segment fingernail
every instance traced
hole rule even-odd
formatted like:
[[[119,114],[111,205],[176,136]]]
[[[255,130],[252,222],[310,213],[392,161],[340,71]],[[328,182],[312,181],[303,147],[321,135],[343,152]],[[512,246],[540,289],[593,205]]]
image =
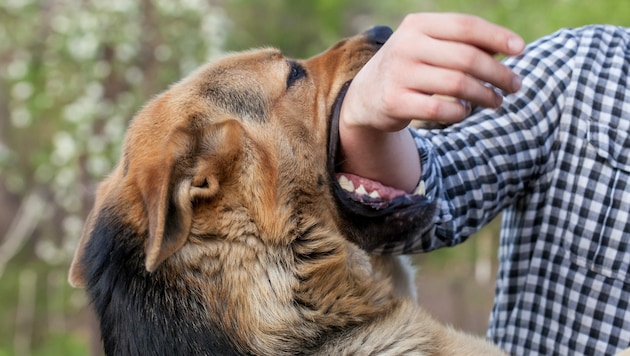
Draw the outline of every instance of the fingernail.
[[[520,53],[523,49],[525,45],[524,41],[519,37],[513,37],[508,40],[508,47],[511,53],[516,54],[516,53]]]
[[[500,107],[503,101],[503,96],[497,93],[496,95],[495,93],[495,108],[496,108]]]
[[[516,92],[521,88],[522,82],[521,78],[517,75],[515,75],[512,80],[512,91],[515,92]]]
[[[467,115],[471,113],[472,109],[471,103],[465,100],[459,99],[459,103],[463,106],[465,110]]]

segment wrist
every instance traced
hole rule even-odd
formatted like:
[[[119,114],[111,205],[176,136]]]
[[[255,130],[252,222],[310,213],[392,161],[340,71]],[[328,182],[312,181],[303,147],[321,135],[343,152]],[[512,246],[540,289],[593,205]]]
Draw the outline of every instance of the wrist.
[[[415,189],[420,178],[421,172],[419,157],[414,140],[408,129],[392,132],[381,131],[370,127],[358,126],[344,127],[340,121],[340,150],[337,159],[339,171],[350,173],[376,181],[390,187],[402,190],[410,193]]]

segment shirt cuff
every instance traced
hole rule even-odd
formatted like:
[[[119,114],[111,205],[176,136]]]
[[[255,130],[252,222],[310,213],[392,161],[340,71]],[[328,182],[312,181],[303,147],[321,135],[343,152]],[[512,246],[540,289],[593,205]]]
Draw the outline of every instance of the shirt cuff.
[[[436,160],[436,155],[432,143],[427,139],[421,136],[419,132],[411,128],[409,128],[413,137],[418,151],[421,167],[421,175],[418,183],[414,191],[414,193],[420,194],[426,196],[430,200],[435,198],[440,188],[440,172]]]

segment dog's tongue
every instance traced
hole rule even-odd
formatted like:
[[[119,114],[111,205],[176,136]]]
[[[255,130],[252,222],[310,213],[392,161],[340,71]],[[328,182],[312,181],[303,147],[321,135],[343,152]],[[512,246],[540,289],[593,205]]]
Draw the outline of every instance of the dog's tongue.
[[[405,191],[383,185],[379,182],[355,175],[347,173],[337,173],[336,176],[342,188],[348,192],[377,199],[390,200],[400,196],[404,196],[406,193]]]

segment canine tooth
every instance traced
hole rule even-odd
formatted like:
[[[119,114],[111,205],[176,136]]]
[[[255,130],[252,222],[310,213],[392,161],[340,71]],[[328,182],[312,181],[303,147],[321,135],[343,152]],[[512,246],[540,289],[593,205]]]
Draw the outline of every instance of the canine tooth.
[[[354,185],[346,176],[342,175],[341,175],[338,180],[341,187],[345,190],[350,192],[354,192]]]
[[[425,184],[423,180],[421,180],[416,188],[413,193],[413,194],[418,195],[425,195],[426,193],[426,189]]]
[[[368,195],[368,194],[364,186],[362,185],[361,185],[356,189],[355,193],[362,195]]]
[[[377,192],[379,191],[374,191],[369,194],[369,195],[371,198],[375,198],[380,199],[381,197],[379,193]]]

